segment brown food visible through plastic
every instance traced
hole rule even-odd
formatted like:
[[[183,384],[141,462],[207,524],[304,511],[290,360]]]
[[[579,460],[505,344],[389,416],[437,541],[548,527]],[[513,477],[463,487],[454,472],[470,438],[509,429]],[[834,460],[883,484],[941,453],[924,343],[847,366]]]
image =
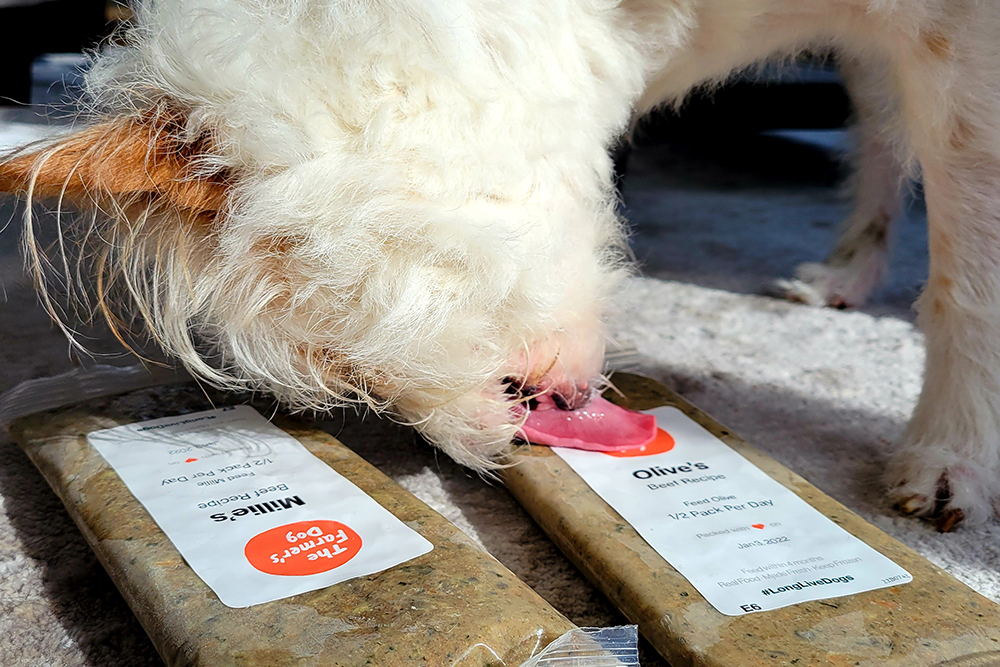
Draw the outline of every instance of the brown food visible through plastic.
[[[11,432],[56,491],[169,666],[282,667],[286,666],[387,667],[418,665],[445,667],[515,666],[574,626],[515,576],[450,523],[329,435],[285,419],[277,423],[307,448],[435,545],[431,552],[389,570],[283,600],[242,609],[228,609],[196,575],[111,468],[86,441],[88,431],[204,408],[198,390],[165,388],[87,404],[79,409],[28,417],[12,424]]]

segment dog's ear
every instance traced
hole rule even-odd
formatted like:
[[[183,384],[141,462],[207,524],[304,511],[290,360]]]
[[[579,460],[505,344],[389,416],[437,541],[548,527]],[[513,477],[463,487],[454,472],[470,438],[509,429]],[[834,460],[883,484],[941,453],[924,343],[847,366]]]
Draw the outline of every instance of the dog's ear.
[[[105,121],[39,146],[26,148],[0,161],[0,190],[26,195],[29,201],[57,199],[60,210],[66,203],[86,213],[70,217],[44,231],[33,222],[32,206],[25,209],[24,244],[27,260],[45,308],[73,341],[73,331],[64,323],[68,314],[48,288],[51,283],[61,287],[76,316],[86,320],[101,313],[118,339],[131,349],[134,319],[145,321],[151,335],[161,341],[167,333],[185,330],[186,312],[172,320],[164,291],[185,289],[192,274],[197,272],[206,239],[212,234],[212,225],[225,210],[231,186],[230,173],[218,167],[219,160],[210,135],[189,136],[183,114],[160,110],[148,114]],[[194,358],[193,343],[181,334],[174,350]],[[44,241],[57,233],[58,244]]]
[[[0,191],[26,193],[33,199],[59,198],[80,206],[103,206],[108,202],[125,202],[147,197],[172,206],[192,217],[216,213],[224,206],[228,192],[227,174],[217,171],[205,173],[203,157],[210,153],[210,139],[203,136],[192,141],[184,138],[177,115],[161,113],[147,117],[118,119],[95,125],[70,135],[34,152],[17,154],[0,163]]]

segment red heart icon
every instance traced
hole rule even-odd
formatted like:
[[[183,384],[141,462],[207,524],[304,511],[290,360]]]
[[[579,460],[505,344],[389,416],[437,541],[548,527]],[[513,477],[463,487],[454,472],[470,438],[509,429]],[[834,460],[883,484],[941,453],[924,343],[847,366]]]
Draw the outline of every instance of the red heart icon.
[[[752,527],[758,529],[764,529],[764,524],[752,524]]]
[[[199,460],[196,458],[189,458],[185,460],[185,463],[188,463],[193,462]]]

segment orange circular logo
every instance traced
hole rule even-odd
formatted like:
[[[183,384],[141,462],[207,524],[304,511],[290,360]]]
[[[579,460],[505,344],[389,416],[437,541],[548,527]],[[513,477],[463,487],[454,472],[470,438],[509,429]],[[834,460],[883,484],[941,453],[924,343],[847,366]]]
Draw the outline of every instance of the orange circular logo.
[[[646,456],[664,453],[668,452],[674,448],[675,444],[674,438],[667,432],[658,428],[656,437],[651,441],[642,447],[620,451],[608,451],[603,453],[608,455],[621,458]]]
[[[273,528],[259,534],[249,540],[244,549],[245,557],[255,569],[268,574],[290,576],[302,576],[322,573],[343,565],[356,556],[362,546],[362,539],[353,529],[339,522],[326,520],[297,522]]]

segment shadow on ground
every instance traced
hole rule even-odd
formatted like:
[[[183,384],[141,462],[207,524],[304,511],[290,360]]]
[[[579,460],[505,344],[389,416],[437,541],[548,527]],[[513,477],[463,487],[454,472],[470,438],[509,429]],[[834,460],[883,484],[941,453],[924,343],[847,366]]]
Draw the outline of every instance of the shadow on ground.
[[[832,248],[839,225],[850,209],[841,184],[846,171],[847,134],[843,131],[796,132],[794,140],[772,134],[716,135],[697,134],[638,145],[631,154],[622,187],[623,209],[632,230],[631,245],[645,275],[742,293],[761,293],[772,280],[792,276],[798,263],[821,261]],[[907,213],[896,230],[888,280],[862,311],[913,320],[911,306],[927,276],[926,222],[922,199],[911,195]]]
[[[56,617],[90,665],[162,666],[162,662],[142,628],[58,499],[24,453],[7,437],[0,435],[0,494],[4,499],[4,509],[20,544],[21,554],[35,561],[35,566],[41,569],[44,586],[46,611]],[[18,613],[38,613],[22,601]],[[44,651],[42,645],[30,647]]]

